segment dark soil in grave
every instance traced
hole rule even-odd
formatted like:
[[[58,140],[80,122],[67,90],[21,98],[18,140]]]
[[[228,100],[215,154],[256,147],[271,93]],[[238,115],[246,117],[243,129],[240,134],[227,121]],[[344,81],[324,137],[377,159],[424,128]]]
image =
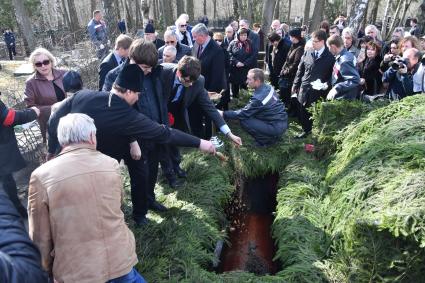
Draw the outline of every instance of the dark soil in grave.
[[[227,210],[228,216],[231,222],[229,230],[230,230],[229,245],[225,245],[221,257],[221,263],[219,267],[219,272],[242,270],[254,273],[258,275],[273,274],[277,272],[277,266],[273,259],[276,249],[272,238],[270,229],[274,218],[273,213],[276,206],[277,183],[279,177],[277,173],[253,179],[247,179],[243,181]]]

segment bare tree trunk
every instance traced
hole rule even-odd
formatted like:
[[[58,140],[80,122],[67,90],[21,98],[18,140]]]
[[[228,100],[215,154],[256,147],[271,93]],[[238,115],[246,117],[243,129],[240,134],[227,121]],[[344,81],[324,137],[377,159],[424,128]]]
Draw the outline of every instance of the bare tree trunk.
[[[128,6],[128,4],[127,0],[124,0],[124,4],[123,2],[125,9],[124,7],[125,13],[125,22],[126,32],[128,33],[133,29],[134,25],[133,14],[132,15],[131,10]]]
[[[143,28],[142,17],[141,13],[140,12],[140,1],[136,1],[135,6],[135,29],[136,31],[141,28]]]
[[[402,14],[401,18],[400,19],[400,23],[403,25],[405,21],[406,14],[409,7],[412,2],[412,0],[405,0],[404,3]]]
[[[402,5],[401,5],[403,1],[401,0],[399,0],[397,5],[396,12],[395,10],[394,16],[389,29],[387,35],[393,34],[392,33],[396,25],[399,13],[400,13],[400,10]]]
[[[425,0],[423,0],[422,3],[419,8],[416,16],[417,16],[419,24],[420,23],[425,23]],[[424,31],[424,27],[423,26],[419,28],[423,29],[421,30]]]
[[[290,0],[288,0],[288,12],[287,16],[288,24],[290,24],[290,19],[291,11],[292,1]]]
[[[143,22],[143,27],[148,23],[149,17],[149,9],[150,11],[149,1],[147,0],[142,0],[141,3],[142,14]]]
[[[233,14],[235,18],[235,20],[238,20],[240,18],[239,9],[239,4],[237,0],[233,0]]]
[[[80,28],[78,20],[78,16],[76,10],[74,0],[67,0],[68,4],[68,8],[70,17],[70,27],[72,32],[75,32],[79,30]]]
[[[176,0],[176,6],[177,12],[177,16],[182,15],[180,14],[184,13],[184,0]]]
[[[262,26],[265,27],[270,27],[273,19],[274,9],[276,5],[276,0],[265,0],[263,4],[262,15]]]
[[[246,19],[252,24],[254,19],[253,10],[253,6],[254,4],[252,0],[247,0],[247,14],[246,12],[247,16]]]
[[[238,13],[240,18],[244,18],[245,20],[246,16],[246,12],[243,4],[243,0],[237,0],[238,6]]]
[[[26,54],[28,55],[35,49],[36,43],[35,39],[28,12],[25,7],[23,1],[19,0],[12,0],[13,8],[14,6],[15,12],[16,20],[19,26],[21,32],[23,36],[25,49]]]
[[[68,8],[66,4],[65,0],[61,0],[62,5],[63,9],[63,16],[65,20],[65,25],[69,28],[71,27],[69,15],[68,10]]]
[[[64,24],[63,20],[65,16],[63,12],[63,9],[59,0],[56,0],[55,2],[56,8],[58,15],[58,29],[63,29],[64,25]]]
[[[159,19],[159,15],[157,3],[157,0],[153,0],[152,3],[153,7],[153,11],[154,19]]]
[[[173,25],[174,19],[172,6],[172,2],[169,0],[162,0],[161,3],[163,7],[163,17],[165,20],[165,26],[169,26]]]
[[[216,19],[217,17],[217,0],[213,0],[213,18]]]
[[[205,0],[203,2],[203,15],[207,15],[207,1]]]
[[[371,11],[368,17],[368,23],[374,24],[376,22],[377,14],[380,2],[380,0],[374,0],[372,4],[372,8],[369,10]]]
[[[279,19],[280,15],[280,0],[277,0],[276,3],[274,10],[274,14],[273,19]]]
[[[306,0],[305,3],[304,12],[303,21],[303,25],[307,25],[307,26],[309,25],[310,11],[311,4],[311,0]]]
[[[103,11],[105,16],[106,23],[109,31],[109,36],[113,35],[115,36],[119,33],[117,27],[117,14],[119,13],[118,8],[119,7],[115,7],[114,2],[116,1],[112,0],[102,0],[103,7]]]
[[[362,25],[363,21],[367,8],[369,0],[355,0],[351,8],[350,16],[348,22],[349,22],[349,26],[354,29],[355,32],[358,32]]]
[[[314,31],[315,30],[319,27],[320,23],[321,22],[323,17],[323,13],[325,2],[325,0],[317,0],[315,4],[315,6],[309,29],[310,31]]]
[[[193,0],[187,0],[186,3],[186,11],[189,16],[190,20],[194,21],[194,4]]]
[[[387,0],[382,21],[382,27],[381,32],[382,38],[386,38],[387,33],[388,17],[389,12],[390,8],[390,0]]]
[[[96,4],[96,0],[92,0],[90,1],[91,7],[91,11],[92,13],[95,9],[96,11],[97,5]]]

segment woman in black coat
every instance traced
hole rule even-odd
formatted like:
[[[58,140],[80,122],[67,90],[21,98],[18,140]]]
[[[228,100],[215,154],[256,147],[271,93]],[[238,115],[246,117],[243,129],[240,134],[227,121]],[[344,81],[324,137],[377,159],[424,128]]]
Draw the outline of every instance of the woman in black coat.
[[[286,60],[280,73],[280,82],[281,82],[279,87],[280,91],[280,96],[285,105],[289,109],[290,107],[290,101],[292,85],[297,72],[299,63],[304,52],[305,39],[301,37],[301,29],[295,28],[289,32],[291,44]]]
[[[256,53],[254,53],[253,47],[251,42],[248,38],[248,29],[241,28],[237,33],[237,38],[232,41],[229,46],[228,50],[230,57],[230,74],[229,78],[232,85],[231,87],[232,91],[233,97],[238,97],[240,87],[246,89],[246,84],[247,74],[250,69],[256,67]]]
[[[278,80],[283,66],[286,60],[290,46],[288,46],[279,34],[275,32],[273,32],[268,35],[268,39],[271,45],[273,46],[271,54],[272,62],[272,70],[270,76],[270,80],[272,85],[277,89],[279,88]]]
[[[366,57],[364,61],[359,63],[359,74],[361,78],[360,85],[361,83],[364,94],[371,95],[375,95],[381,92],[382,84],[382,74],[380,70],[380,66],[382,59],[380,55],[381,53],[381,48],[379,44],[373,41],[367,43],[366,48]]]
[[[25,167],[25,162],[20,153],[14,131],[14,126],[26,123],[34,120],[40,115],[40,110],[35,107],[19,111],[15,111],[14,109],[8,109],[4,103],[0,99],[0,179],[0,183],[2,183],[4,190],[23,218],[27,218],[27,214],[26,210],[20,202],[17,193],[16,183],[13,177],[12,173]]]

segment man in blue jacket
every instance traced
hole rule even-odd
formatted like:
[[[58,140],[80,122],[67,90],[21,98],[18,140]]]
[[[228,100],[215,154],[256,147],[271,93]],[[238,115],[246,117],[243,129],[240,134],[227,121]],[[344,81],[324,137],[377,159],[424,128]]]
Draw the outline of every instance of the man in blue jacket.
[[[329,50],[335,57],[335,63],[333,68],[332,79],[332,88],[329,92],[327,96],[327,100],[339,99],[343,99],[352,100],[357,98],[359,93],[359,89],[360,77],[358,72],[355,66],[355,58],[353,54],[347,51],[344,47],[344,43],[342,38],[338,35],[333,35],[327,39],[327,45]]]
[[[19,214],[5,192],[0,182],[0,282],[5,283],[19,283],[23,282],[48,283],[47,273],[42,270],[40,253],[36,247],[31,241],[26,230],[23,222]]]
[[[96,49],[96,54],[98,59],[103,59],[101,58],[105,57],[107,53],[108,55],[110,42],[108,38],[108,32],[107,27],[103,19],[101,11],[95,10],[93,13],[93,17],[88,24],[87,27],[90,39],[94,45]]]
[[[262,70],[257,68],[249,70],[247,77],[247,83],[248,87],[254,89],[253,95],[249,103],[244,108],[234,111],[219,111],[222,116],[226,119],[236,119],[240,120],[242,128],[254,137],[258,146],[267,146],[276,143],[281,137],[288,127],[287,114],[284,105],[280,100],[273,87],[264,83],[264,74]]]

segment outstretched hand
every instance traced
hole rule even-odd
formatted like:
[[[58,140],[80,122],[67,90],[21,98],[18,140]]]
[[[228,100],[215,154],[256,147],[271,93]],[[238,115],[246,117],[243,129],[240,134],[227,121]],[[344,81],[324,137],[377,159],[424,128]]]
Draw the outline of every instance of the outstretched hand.
[[[242,141],[240,137],[233,134],[234,133],[229,132],[227,136],[229,137],[227,138],[230,138],[234,144],[238,147],[242,145]]]
[[[211,141],[201,139],[200,146],[199,144],[199,149],[203,152],[207,153],[214,154],[216,153],[216,149],[214,145],[213,145]]]

